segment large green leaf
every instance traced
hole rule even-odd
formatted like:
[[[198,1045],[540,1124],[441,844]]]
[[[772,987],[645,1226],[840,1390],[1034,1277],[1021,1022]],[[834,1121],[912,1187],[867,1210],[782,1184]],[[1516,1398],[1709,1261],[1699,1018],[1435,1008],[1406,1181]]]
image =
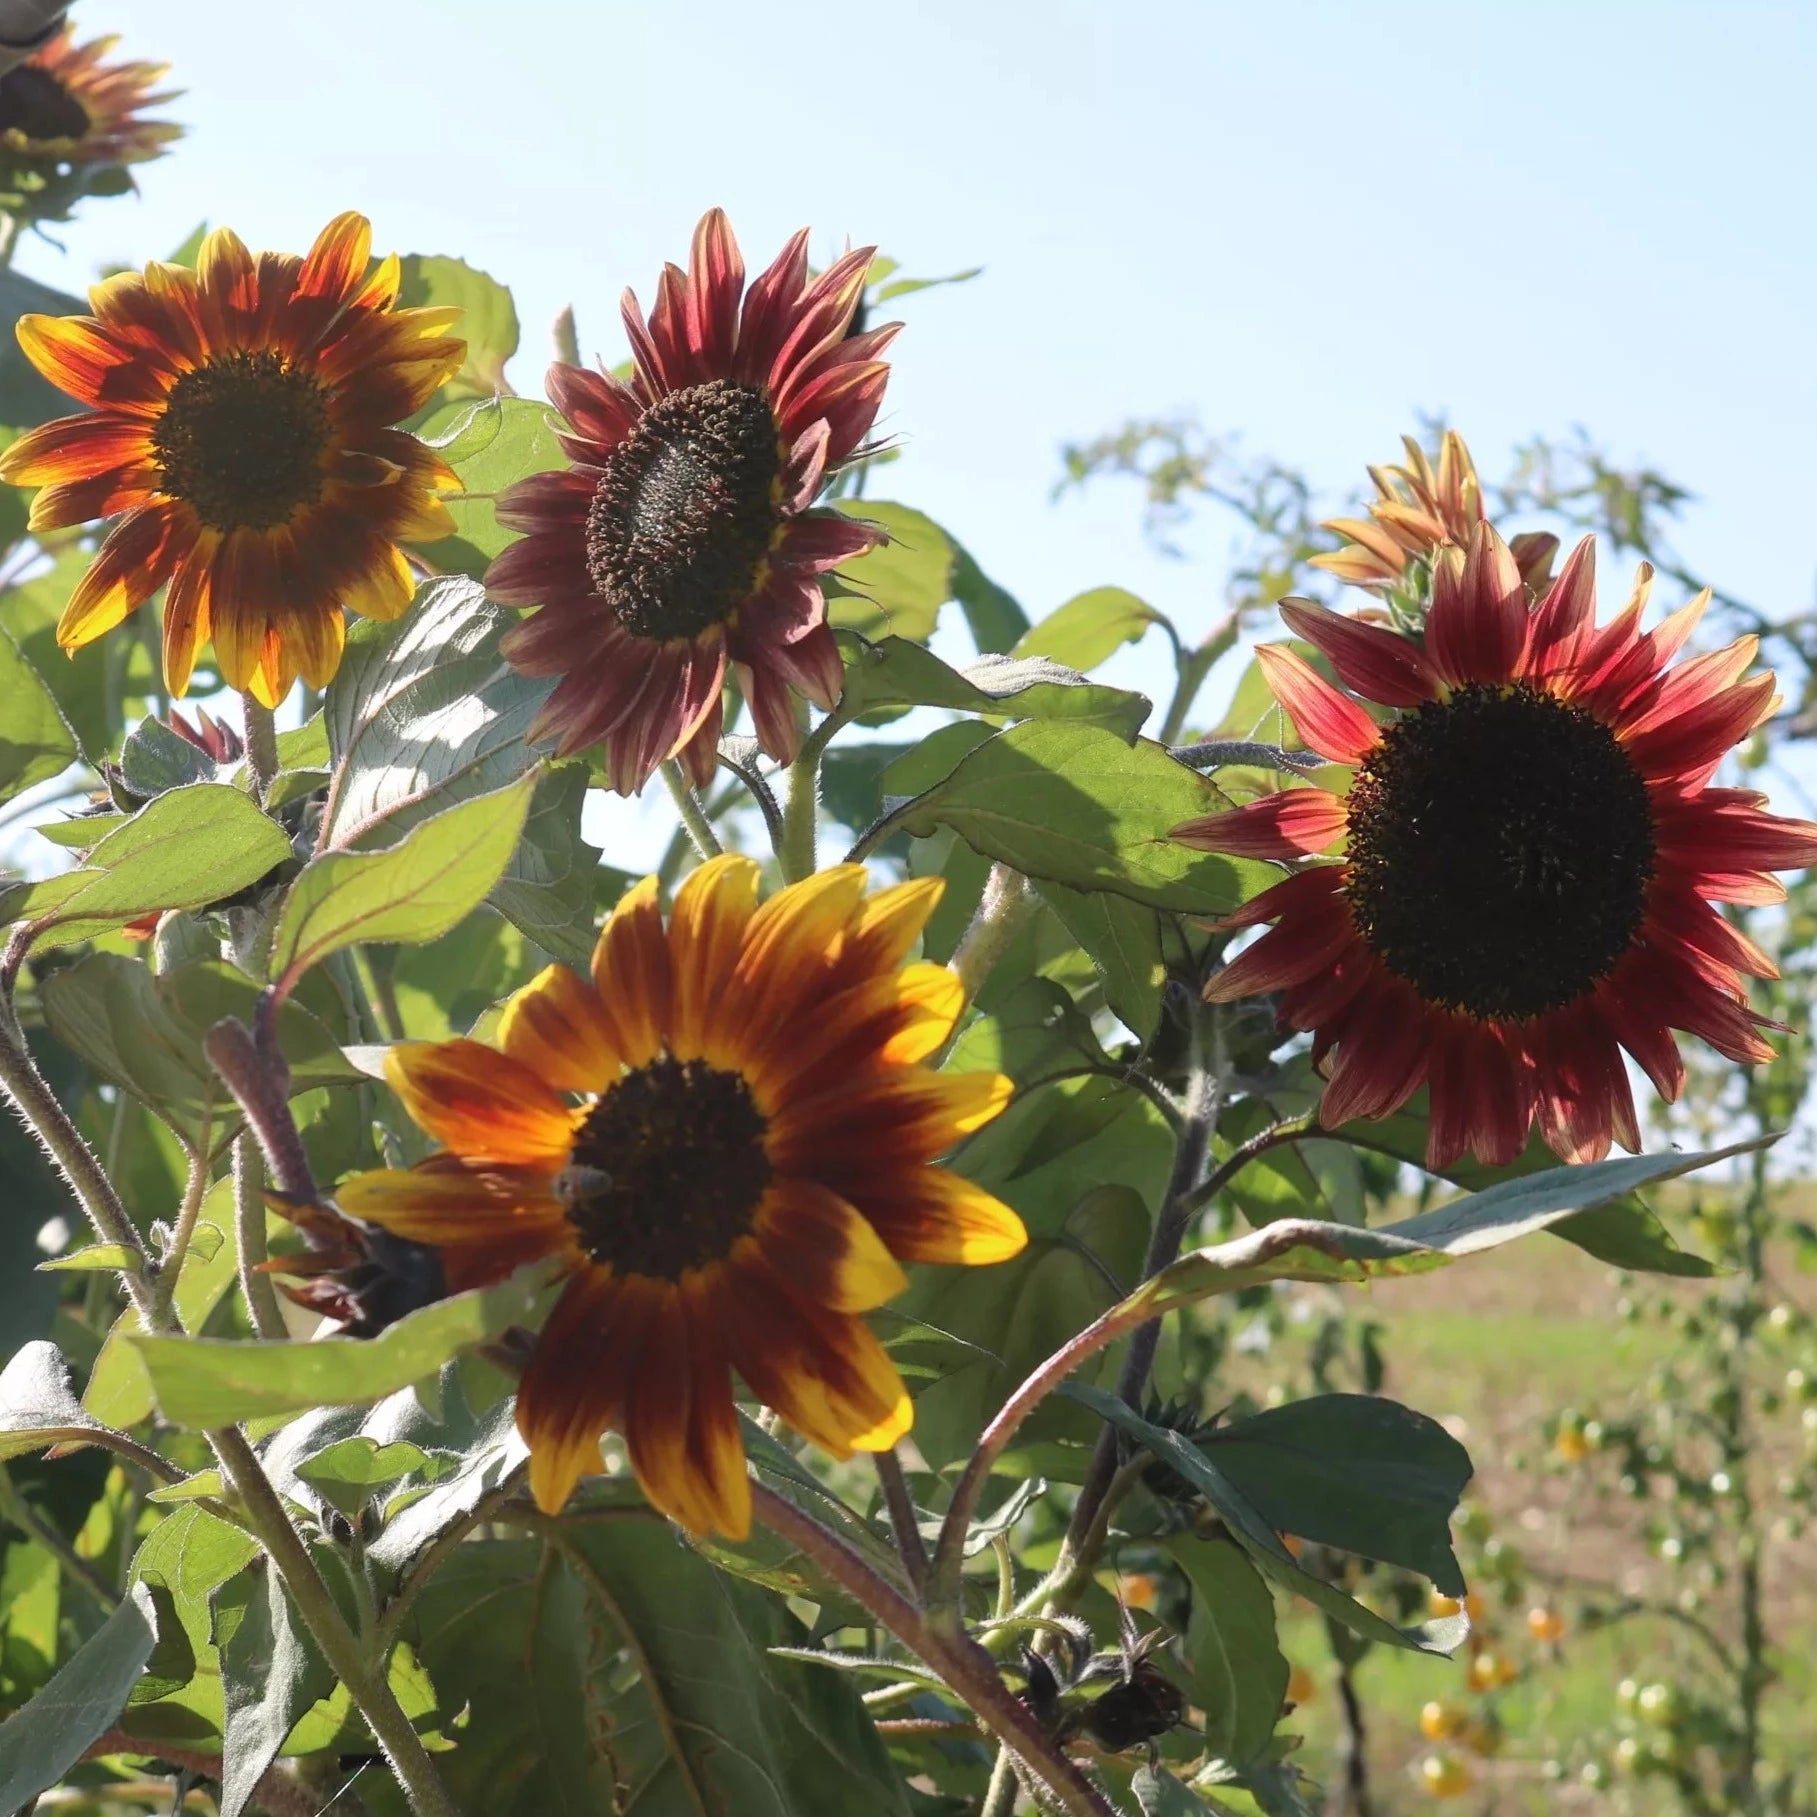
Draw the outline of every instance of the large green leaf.
[[[1269,882],[1275,873],[1252,861],[1202,855],[1169,839],[1172,827],[1216,807],[1212,786],[1147,739],[1129,746],[1111,730],[1087,724],[1029,722],[1011,727],[964,758],[944,780],[899,810],[900,823],[918,837],[949,826],[975,850],[1038,879],[1081,890],[1106,891],[1157,907],[1204,914],[1224,914]]]
[[[347,945],[365,942],[419,944],[445,935],[485,900],[512,860],[528,813],[536,778],[527,772],[496,792],[466,800],[418,823],[395,844],[381,850],[330,852],[311,861],[296,878],[285,898],[272,939],[271,972],[286,993],[306,970]]]
[[[0,800],[5,800],[59,773],[80,756],[77,740],[50,688],[37,673],[12,637],[0,628],[0,700],[5,702],[5,715],[0,727]]]
[[[550,955],[583,970],[591,957],[596,931],[595,900],[600,850],[582,838],[581,827],[589,777],[584,764],[563,764],[539,777],[521,838],[504,873],[489,895],[491,904]]]
[[[0,920],[41,922],[36,949],[76,944],[158,910],[199,908],[239,893],[290,857],[290,844],[283,831],[238,790],[218,783],[175,789],[153,801],[96,843],[80,870],[0,892]]]
[[[1164,616],[1132,593],[1120,587],[1104,586],[1079,594],[1030,628],[1017,643],[1013,652],[1016,657],[1044,657],[1081,671],[1090,671],[1123,646],[1139,642],[1154,625],[1167,623]]]
[[[31,1701],[0,1725],[0,1810],[12,1811],[31,1806],[40,1794],[55,1784],[81,1759],[89,1746],[116,1723],[158,1640],[151,1592],[137,1585],[100,1627]]]
[[[956,671],[919,644],[897,636],[872,644],[850,635],[842,640],[847,659],[846,691],[841,703],[842,716],[854,718],[886,709],[926,706],[1009,718],[1071,720],[1107,726],[1129,743],[1152,709],[1150,701],[1138,694],[1089,682],[1083,674],[1043,658],[985,657],[965,671]]]
[[[552,411],[537,400],[498,396],[474,404],[450,403],[431,413],[418,432],[441,452],[460,478],[463,490],[446,498],[456,527],[453,536],[417,547],[417,552],[434,571],[480,579],[491,561],[517,535],[497,522],[495,497],[521,478],[567,464],[557,439]]]
[[[411,1314],[371,1340],[336,1338],[315,1342],[254,1342],[131,1334],[126,1339],[144,1363],[160,1412],[174,1424],[205,1430],[257,1416],[303,1412],[316,1407],[364,1405],[431,1376],[463,1350],[494,1338],[514,1324],[533,1324],[544,1300],[549,1270],[536,1264],[492,1286],[461,1293]]]
[[[81,1444],[85,1433],[106,1430],[80,1403],[74,1394],[70,1366],[56,1345],[48,1340],[32,1340],[22,1344],[0,1372],[0,1462],[59,1444]]]
[[[1139,1039],[1146,1039],[1158,1025],[1166,974],[1161,945],[1161,912],[1146,904],[1107,892],[1074,890],[1050,880],[1038,884],[1040,895],[1093,962],[1103,982],[1105,998],[1112,1010]]]
[[[1462,1598],[1466,1586],[1449,1539],[1449,1523],[1473,1470],[1467,1451],[1436,1422],[1389,1399],[1335,1392],[1292,1402],[1219,1428],[1200,1440],[1201,1447],[1275,1530],[1422,1574],[1446,1595]]]
[[[451,401],[492,397],[504,388],[504,366],[518,348],[520,329],[511,291],[488,274],[455,257],[409,253],[401,258],[400,305],[407,307],[457,307],[463,316],[449,331],[467,341],[466,359],[460,371],[441,388],[440,396]]]
[[[1192,1667],[1192,1701],[1204,1711],[1206,1753],[1240,1768],[1259,1755],[1271,1739],[1285,1698],[1289,1666],[1278,1645],[1273,1595],[1239,1546],[1229,1541],[1208,1541],[1181,1536],[1170,1541],[1167,1549],[1193,1586],[1193,1604],[1185,1645]]]
[[[414,1614],[420,1654],[447,1714],[470,1702],[477,1715],[441,1763],[461,1808],[510,1817],[615,1809],[650,1817],[698,1817],[707,1810],[747,1817],[830,1817],[831,1813],[908,1817],[907,1796],[855,1692],[840,1675],[770,1653],[807,1637],[779,1600],[716,1569],[677,1543],[661,1522],[621,1517],[566,1522],[553,1546],[530,1540],[463,1545],[419,1597]]]

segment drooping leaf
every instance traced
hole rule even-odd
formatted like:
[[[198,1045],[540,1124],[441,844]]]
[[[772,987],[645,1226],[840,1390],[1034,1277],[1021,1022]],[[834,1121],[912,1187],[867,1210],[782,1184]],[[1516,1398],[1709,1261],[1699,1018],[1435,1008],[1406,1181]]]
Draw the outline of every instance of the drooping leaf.
[[[199,908],[239,893],[291,856],[285,833],[237,789],[221,784],[200,784],[173,790],[157,798],[98,842],[79,871],[0,891],[0,920],[42,922],[33,949],[40,951],[89,939],[158,910]]]
[[[80,1760],[89,1746],[116,1723],[158,1640],[152,1594],[142,1585],[135,1585],[105,1622],[29,1702],[0,1725],[0,1810],[15,1811],[29,1806]]]
[[[1273,1733],[1285,1698],[1289,1666],[1278,1645],[1273,1595],[1239,1546],[1228,1541],[1181,1537],[1169,1541],[1167,1549],[1193,1585],[1193,1605],[1185,1646],[1192,1665],[1192,1702],[1204,1711],[1206,1752],[1239,1768],[1261,1754]]]
[[[841,502],[835,507],[849,517],[880,525],[890,540],[845,564],[829,606],[830,623],[874,639],[891,636],[923,642],[933,633],[942,606],[953,597],[954,544],[943,529],[921,512],[900,504],[866,499]]]
[[[329,852],[311,861],[293,882],[278,917],[272,941],[271,971],[286,993],[305,971],[342,947],[363,942],[420,944],[447,933],[485,900],[513,859],[528,811],[536,777],[528,772],[494,793],[466,800],[418,823],[394,845],[378,850]]]
[[[944,780],[899,810],[901,824],[918,837],[949,826],[975,850],[1041,880],[1084,891],[1106,891],[1157,907],[1201,914],[1224,914],[1272,880],[1272,873],[1251,861],[1201,855],[1167,837],[1181,821],[1213,811],[1215,792],[1207,782],[1145,739],[1129,746],[1111,730],[1087,724],[1029,722],[1008,729],[967,755]]]
[[[4,720],[0,720],[0,802],[58,774],[81,756],[76,738],[50,688],[37,673],[10,634],[0,628],[0,700],[5,702]]]
[[[1139,642],[1154,625],[1167,623],[1163,615],[1126,589],[1106,585],[1077,595],[1026,631],[1012,651],[1016,657],[1043,657],[1087,673],[1123,646]]]

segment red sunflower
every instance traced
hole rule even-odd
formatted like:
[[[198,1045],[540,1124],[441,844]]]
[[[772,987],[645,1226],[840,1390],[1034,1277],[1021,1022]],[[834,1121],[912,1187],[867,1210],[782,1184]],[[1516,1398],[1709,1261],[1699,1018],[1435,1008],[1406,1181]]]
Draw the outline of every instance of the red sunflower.
[[[837,866],[758,901],[759,867],[730,854],[705,863],[681,885],[665,929],[653,877],[629,891],[600,933],[589,981],[553,965],[511,1000],[499,1024],[500,1052],[468,1039],[392,1048],[386,1073],[414,1120],[446,1148],[417,1167],[355,1176],[336,1195],[344,1211],[439,1253],[451,1291],[482,1284],[540,1257],[559,1257],[568,1279],[519,1387],[517,1423],[531,1450],[530,1488],[543,1510],[557,1512],[582,1477],[600,1469],[599,1436],[616,1427],[649,1500],[691,1530],[745,1534],[751,1505],[732,1378],[835,1456],[888,1448],[909,1428],[913,1409],[895,1367],[862,1316],[906,1285],[900,1262],[989,1263],[1017,1254],[1027,1239],[1016,1213],[934,1159],[1004,1108],[1012,1083],[996,1073],[937,1073],[924,1063],[949,1037],[964,1004],[959,980],[943,966],[904,963],[941,894],[939,879],[908,882],[867,897],[863,867]],[[331,1308],[337,1282],[316,1280],[302,1295]]]
[[[1771,960],[1711,903],[1775,903],[1786,894],[1771,872],[1817,861],[1817,825],[1768,815],[1758,792],[1709,786],[1725,753],[1776,710],[1772,676],[1745,678],[1757,639],[1672,665],[1707,603],[1707,594],[1643,633],[1650,568],[1615,621],[1596,628],[1591,538],[1580,543],[1541,602],[1529,604],[1514,557],[1492,528],[1481,525],[1468,550],[1440,552],[1423,642],[1337,614],[1307,600],[1283,602],[1283,617],[1330,661],[1348,695],[1284,647],[1259,651],[1270,684],[1308,747],[1355,770],[1346,795],[1297,787],[1175,830],[1197,848],[1290,861],[1344,847],[1339,861],[1306,864],[1233,915],[1226,926],[1276,925],[1215,977],[1206,994],[1216,1001],[1278,991],[1284,1023],[1313,1033],[1315,1058],[1328,1072],[1321,1113],[1325,1126],[1391,1114],[1423,1083],[1430,1088],[1429,1163],[1442,1168],[1468,1150],[1496,1165],[1520,1154],[1535,1116],[1547,1143],[1565,1160],[1600,1159],[1614,1140],[1633,1150],[1639,1135],[1623,1049],[1670,1101],[1685,1079],[1673,1029],[1691,1032],[1737,1063],[1772,1057],[1745,999],[1744,976],[1775,976]],[[1392,710],[1375,718],[1353,695]]]
[[[39,488],[29,520],[34,531],[118,518],[62,613],[57,641],[72,652],[109,631],[167,582],[163,663],[170,693],[185,693],[199,648],[211,638],[226,683],[274,707],[300,672],[316,688],[333,678],[344,646],[344,607],[371,618],[393,620],[406,610],[415,587],[399,543],[450,535],[454,524],[437,494],[460,483],[440,456],[394,425],[413,414],[461,364],[465,344],[445,333],[458,310],[396,308],[400,273],[395,255],[368,271],[371,231],[363,216],[346,212],[325,228],[306,257],[250,252],[230,229],[208,234],[194,271],[163,262],[107,279],[89,292],[93,316],[22,316],[18,340],[37,369],[88,408],[25,433],[0,456],[0,479]]]
[[[709,781],[715,765],[727,664],[735,664],[762,748],[781,761],[793,758],[800,739],[792,690],[829,709],[840,696],[844,668],[826,619],[820,576],[884,540],[879,529],[812,506],[833,473],[859,450],[878,412],[889,370],[880,356],[900,325],[851,333],[873,249],[854,250],[811,279],[804,229],[747,289],[742,258],[724,214],[716,208],[696,228],[688,273],[666,266],[648,324],[630,291],[622,304],[636,369],[630,383],[563,363],[550,367],[546,388],[567,424],[560,439],[573,465],[521,481],[499,499],[499,519],[526,534],[492,563],[486,585],[502,603],[543,608],[504,639],[505,656],[527,675],[560,678],[529,735],[555,738],[559,755],[602,744],[612,787],[632,794],[664,760],[679,755],[697,786]]]
[[[141,110],[175,98],[175,91],[153,92],[169,65],[143,61],[106,62],[118,39],[109,35],[77,46],[67,25],[27,59],[0,76],[0,142],[9,152],[53,165],[125,165],[157,158],[183,130],[174,123],[143,118]]]

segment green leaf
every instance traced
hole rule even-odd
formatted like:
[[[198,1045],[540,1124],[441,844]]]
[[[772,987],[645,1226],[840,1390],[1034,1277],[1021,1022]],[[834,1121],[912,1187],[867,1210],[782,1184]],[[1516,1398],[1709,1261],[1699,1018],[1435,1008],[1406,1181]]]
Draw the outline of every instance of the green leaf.
[[[231,781],[231,775],[222,775],[213,758],[161,721],[148,715],[127,736],[121,749],[120,770],[126,789],[135,797],[147,800],[175,788],[203,782]]]
[[[503,876],[490,892],[490,903],[549,955],[584,971],[589,962],[596,937],[595,897],[601,850],[584,840],[580,827],[589,783],[585,764],[562,764],[542,775],[537,782],[521,839]]]
[[[1091,671],[1121,647],[1139,642],[1154,625],[1167,623],[1163,615],[1126,589],[1107,585],[1077,595],[1027,631],[1013,649],[1016,657],[1044,657],[1081,671]]]
[[[1182,1433],[1149,1423],[1116,1396],[1074,1381],[1061,1390],[1068,1398],[1080,1401],[1174,1469],[1205,1496],[1249,1558],[1267,1577],[1302,1596],[1335,1620],[1362,1636],[1392,1647],[1447,1654],[1461,1644],[1468,1631],[1468,1619],[1460,1614],[1416,1629],[1402,1630],[1298,1564],[1276,1531],[1207,1452],[1192,1444]]]
[[[119,718],[124,699],[148,689],[154,679],[149,657],[137,639],[100,638],[76,651],[66,652],[57,644],[56,629],[65,606],[93,558],[91,551],[75,544],[60,551],[47,567],[7,589],[2,610],[6,628],[54,699],[90,761],[110,749],[119,732]],[[0,335],[0,359],[13,345],[10,336]]]
[[[863,499],[835,503],[835,508],[847,516],[883,527],[891,540],[846,563],[839,572],[838,591],[829,599],[829,621],[837,628],[856,631],[873,640],[891,635],[922,642],[933,633],[942,606],[953,597],[954,543],[927,515],[901,504]]]
[[[986,576],[966,550],[954,543],[954,560],[951,584],[954,597],[963,612],[976,649],[982,654],[1011,652],[1028,627],[1028,617],[1013,596]]]
[[[37,1264],[39,1272],[104,1272],[130,1269],[136,1266],[133,1254],[124,1244],[101,1243],[87,1246],[64,1256]]]
[[[32,1340],[21,1345],[0,1373],[0,1462],[63,1443],[83,1442],[85,1434],[108,1429],[85,1410],[74,1394],[70,1366],[56,1345],[48,1340]]]
[[[285,833],[237,789],[221,784],[200,784],[163,794],[99,841],[79,871],[0,893],[0,920],[43,920],[33,948],[39,951],[87,940],[154,911],[199,908],[245,890],[291,856]]]
[[[1680,1247],[1660,1219],[1636,1193],[1598,1208],[1580,1213],[1552,1226],[1549,1233],[1616,1267],[1688,1278],[1709,1278],[1720,1272],[1715,1264]],[[1341,1133],[1345,1140],[1425,1169],[1426,1111],[1418,1100],[1413,1106],[1379,1122],[1351,1122]],[[1536,1132],[1519,1158],[1505,1168],[1493,1168],[1466,1156],[1438,1172],[1439,1176],[1473,1191],[1505,1179],[1525,1177],[1557,1167],[1557,1158]]]
[[[38,1795],[60,1781],[99,1737],[116,1724],[157,1643],[157,1627],[152,1596],[144,1586],[135,1586],[99,1629],[76,1652],[65,1666],[22,1708],[0,1725],[0,1810],[13,1811],[32,1805]]]
[[[558,1541],[474,1542],[460,1547],[416,1601],[418,1652],[448,1716],[468,1704],[485,1715],[460,1733],[457,1748],[438,1759],[460,1808],[475,1811],[635,1811],[639,1817],[698,1817],[704,1810],[746,1817],[909,1816],[906,1794],[854,1689],[843,1676],[769,1651],[805,1641],[805,1631],[777,1599],[720,1571],[678,1544],[662,1522],[623,1518],[563,1523]]]
[[[335,1679],[306,1628],[297,1617],[281,1576],[264,1558],[217,1588],[212,1598],[213,1636],[219,1659],[225,1708],[219,1817],[240,1817],[266,1770],[276,1761],[297,1721],[318,1700],[333,1691]]]
[[[1041,896],[1090,959],[1101,977],[1108,1006],[1138,1039],[1145,1040],[1159,1024],[1166,973],[1162,951],[1160,912],[1148,905],[1105,892],[1083,892],[1048,880],[1037,885]]]
[[[1240,1768],[1262,1753],[1273,1734],[1285,1697],[1290,1668],[1278,1645],[1273,1595],[1239,1546],[1229,1541],[1207,1541],[1181,1536],[1169,1541],[1166,1548],[1193,1585],[1193,1605],[1185,1645],[1192,1664],[1192,1701],[1205,1712],[1205,1752]]]
[[[1010,727],[962,760],[946,779],[899,810],[902,825],[919,837],[949,826],[973,849],[1039,880],[1087,891],[1106,891],[1157,907],[1202,914],[1224,914],[1273,880],[1275,872],[1254,862],[1199,854],[1167,837],[1174,826],[1217,806],[1212,786],[1146,739],[1129,746],[1111,730],[1092,725],[1031,722]]]
[[[296,1466],[296,1476],[308,1483],[342,1513],[354,1519],[384,1490],[425,1466],[428,1455],[416,1445],[402,1440],[384,1445],[362,1433],[331,1444]]]
[[[1407,1569],[1429,1578],[1441,1593],[1461,1599],[1467,1588],[1449,1539],[1449,1522],[1473,1470],[1467,1451],[1436,1422],[1389,1399],[1335,1392],[1290,1403],[1216,1429],[1199,1444],[1271,1527],[1317,1543]]]
[[[1145,1765],[1136,1771],[1130,1785],[1141,1817],[1207,1817],[1211,1810],[1194,1791],[1162,1767]]]
[[[480,580],[489,564],[517,535],[497,522],[494,498],[522,477],[566,465],[566,457],[556,439],[553,413],[541,402],[514,397],[494,397],[475,404],[450,403],[432,412],[418,431],[453,466],[462,483],[462,492],[444,496],[456,526],[454,535],[435,542],[413,546],[433,571]]]
[[[263,987],[226,961],[201,959],[157,976],[156,995],[174,1024],[197,1050],[209,1029],[230,1016],[252,1025]],[[276,1024],[278,1043],[288,1065],[291,1096],[322,1086],[357,1083],[365,1076],[348,1063],[336,1038],[320,1019],[293,998],[281,1005]]]
[[[130,1334],[126,1341],[144,1362],[160,1412],[176,1425],[202,1430],[265,1415],[300,1413],[316,1407],[365,1405],[432,1375],[459,1353],[495,1337],[514,1324],[533,1325],[549,1284],[549,1267],[537,1263],[494,1285],[458,1294],[407,1316],[372,1340],[333,1338],[315,1342],[252,1342]]]
[[[0,628],[0,700],[5,701],[5,720],[0,729],[0,800],[8,799],[58,774],[81,756],[77,740],[55,697],[11,636]]]
[[[1071,720],[1107,726],[1128,744],[1153,708],[1140,694],[1093,684],[1076,672],[1040,658],[1016,660],[1000,656],[987,657],[963,672],[954,670],[917,643],[893,636],[872,645],[849,635],[841,641],[847,657],[846,690],[840,710],[843,717],[854,718],[890,709],[930,706],[1015,719]]]
[[[505,388],[504,365],[517,352],[520,330],[511,291],[490,276],[457,258],[409,253],[401,258],[400,306],[407,307],[458,307],[463,317],[448,331],[466,339],[467,358],[459,372],[441,388],[440,397],[447,399],[490,398]]]
[[[379,851],[331,852],[310,862],[293,882],[279,914],[272,942],[271,972],[286,993],[306,970],[345,946],[363,942],[420,944],[447,933],[484,901],[509,865],[525,823],[536,778],[529,772],[492,794],[475,797],[419,823],[394,845]]]

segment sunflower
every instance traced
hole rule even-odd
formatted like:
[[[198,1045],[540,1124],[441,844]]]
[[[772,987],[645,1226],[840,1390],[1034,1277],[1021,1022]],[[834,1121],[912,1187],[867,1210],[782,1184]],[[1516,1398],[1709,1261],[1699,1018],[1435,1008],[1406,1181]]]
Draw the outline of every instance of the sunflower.
[[[145,61],[107,63],[105,59],[119,40],[109,35],[78,46],[66,25],[28,58],[0,76],[0,144],[9,153],[47,166],[124,165],[156,159],[183,130],[174,123],[141,118],[141,110],[175,98],[175,91],[152,93],[169,66]]]
[[[1383,592],[1402,587],[1411,564],[1428,567],[1441,548],[1467,549],[1478,526],[1486,521],[1482,485],[1467,446],[1455,431],[1444,432],[1436,464],[1412,438],[1403,438],[1407,465],[1369,468],[1377,493],[1365,518],[1336,518],[1321,526],[1345,539],[1345,548],[1312,557],[1311,564],[1361,588]],[[1545,590],[1560,542],[1548,533],[1526,533],[1513,538],[1510,546],[1530,598]]]
[[[664,759],[679,755],[698,786],[714,773],[727,663],[735,664],[762,748],[781,761],[793,758],[800,738],[792,690],[829,709],[842,691],[843,663],[826,621],[820,576],[884,540],[879,529],[812,506],[833,472],[856,453],[875,420],[889,372],[880,355],[900,325],[851,333],[873,249],[853,250],[811,280],[804,229],[746,290],[742,257],[723,212],[714,209],[697,226],[688,272],[665,267],[648,324],[630,291],[622,306],[636,368],[629,383],[563,363],[549,368],[547,393],[566,421],[560,439],[572,465],[520,481],[498,500],[499,520],[526,533],[491,564],[486,586],[502,603],[543,608],[504,639],[503,652],[525,674],[559,678],[530,735],[555,738],[560,755],[603,744],[612,787],[635,793]]]
[[[108,279],[89,292],[93,316],[22,316],[16,328],[24,352],[44,375],[90,408],[27,432],[0,457],[0,479],[40,487],[29,520],[34,532],[119,516],[63,612],[57,641],[71,651],[105,634],[167,582],[163,669],[172,695],[185,693],[199,648],[211,635],[224,681],[274,707],[298,674],[320,688],[337,672],[344,641],[343,606],[374,619],[395,619],[409,606],[414,580],[397,543],[451,534],[452,520],[437,493],[459,484],[450,467],[414,437],[392,426],[417,411],[462,361],[465,344],[445,333],[458,311],[395,308],[400,270],[394,255],[369,271],[370,225],[349,212],[328,224],[306,257],[250,252],[229,229],[208,234],[193,271],[162,262]]]
[[[1012,1085],[996,1073],[936,1073],[921,1063],[948,1038],[962,1006],[959,981],[942,966],[902,963],[939,898],[939,880],[915,880],[866,898],[862,867],[831,868],[758,903],[758,866],[738,856],[708,861],[682,884],[665,931],[653,877],[629,891],[600,933],[589,983],[554,965],[509,1001],[498,1030],[501,1052],[467,1039],[392,1048],[387,1075],[410,1114],[445,1150],[411,1169],[356,1175],[337,1194],[343,1211],[440,1251],[451,1291],[485,1283],[539,1257],[561,1257],[568,1279],[520,1385],[517,1413],[538,1506],[553,1513],[600,1463],[599,1436],[616,1427],[650,1502],[695,1532],[746,1533],[751,1509],[731,1372],[809,1439],[838,1456],[890,1447],[911,1425],[911,1406],[895,1368],[862,1317],[906,1285],[900,1262],[989,1263],[1017,1254],[1026,1238],[1015,1213],[959,1176],[927,1163],[1002,1110]]]
[[[1624,611],[1596,628],[1592,539],[1582,540],[1541,602],[1529,604],[1513,555],[1490,526],[1476,527],[1468,551],[1441,551],[1423,642],[1299,601],[1283,602],[1285,620],[1331,663],[1347,694],[1284,646],[1258,652],[1271,686],[1309,747],[1354,771],[1346,795],[1300,786],[1176,829],[1174,837],[1201,849],[1294,861],[1344,845],[1341,861],[1306,864],[1243,907],[1225,926],[1276,925],[1211,981],[1214,1001],[1276,991],[1285,1024],[1314,1033],[1314,1059],[1329,1066],[1320,1115],[1326,1127],[1391,1114],[1423,1083],[1430,1087],[1429,1163],[1442,1168],[1466,1151],[1499,1165],[1521,1152],[1533,1119],[1564,1160],[1591,1160],[1639,1140],[1623,1049],[1670,1101],[1685,1079],[1673,1029],[1691,1032],[1737,1063],[1772,1057],[1744,997],[1744,975],[1776,976],[1771,960],[1711,903],[1776,903],[1786,891],[1769,873],[1817,860],[1817,824],[1768,815],[1758,792],[1709,785],[1725,753],[1776,710],[1772,676],[1745,678],[1757,639],[1674,664],[1708,600],[1701,595],[1650,632],[1640,630],[1652,573],[1646,565]],[[1374,717],[1354,696],[1391,710]]]

